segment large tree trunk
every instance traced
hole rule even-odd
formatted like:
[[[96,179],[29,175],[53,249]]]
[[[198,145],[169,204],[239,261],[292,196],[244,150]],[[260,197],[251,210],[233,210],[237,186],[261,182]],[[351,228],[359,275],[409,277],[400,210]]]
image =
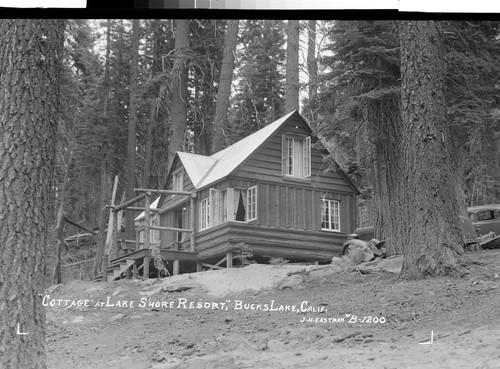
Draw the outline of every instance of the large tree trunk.
[[[404,21],[400,27],[402,87],[401,104],[403,123],[400,127],[402,134],[401,149],[399,159],[403,161],[402,185],[399,209],[402,216],[399,221],[400,234],[398,238],[402,245],[404,258],[402,276],[410,280],[430,275],[461,275],[464,271],[459,261],[464,254],[460,233],[458,216],[459,208],[457,200],[458,172],[453,167],[451,140],[446,118],[446,108],[443,88],[444,84],[445,66],[442,56],[441,40],[437,23],[430,21]]]
[[[294,110],[299,110],[299,47],[300,25],[299,20],[288,20],[287,41],[287,50],[286,73],[286,96],[285,111],[288,113]]]
[[[61,70],[60,58],[63,52],[64,20],[41,20],[9,19],[0,21],[0,138],[0,349],[0,368],[46,368],[45,339],[45,314],[42,301],[46,245],[51,192],[55,155],[59,85]]]
[[[132,28],[132,48],[131,46],[132,58],[130,77],[129,102],[128,135],[127,158],[127,182],[126,193],[127,201],[135,197],[134,189],[136,184],[136,147],[137,143],[136,134],[136,119],[137,115],[136,98],[138,66],[139,32],[139,20],[134,18]],[[126,232],[126,239],[131,240],[135,239],[134,217],[132,212],[125,215],[126,224],[125,228]],[[108,227],[113,226],[109,224]]]
[[[318,66],[316,56],[316,39],[317,35],[316,30],[317,25],[316,20],[308,20],[308,39],[307,60],[308,78],[309,76],[308,89],[308,93],[309,107],[308,118],[313,121],[314,121],[313,111],[315,110],[315,100],[317,92],[318,72]]]
[[[168,170],[170,170],[174,157],[177,151],[183,151],[185,144],[185,133],[187,125],[187,82],[188,78],[186,65],[187,61],[186,49],[188,48],[190,31],[189,26],[189,21],[186,19],[178,19],[175,21],[176,27],[175,50],[175,59],[172,73],[171,84],[171,123],[172,127],[169,147]]]
[[[214,132],[212,138],[211,152],[213,153],[222,150],[229,142],[228,138],[225,131],[227,127],[227,117],[230,100],[231,87],[233,74],[235,53],[237,42],[239,20],[229,20],[226,29],[225,39],[219,87],[217,98],[214,127]]]
[[[151,183],[153,159],[153,153],[154,133],[158,115],[157,102],[154,96],[150,98],[150,107],[149,118],[147,121],[147,130],[145,146],[145,160],[143,176],[143,188],[151,188]],[[156,19],[151,22],[153,41],[152,39],[153,47],[153,60],[151,78],[154,78],[156,74],[161,72],[160,38],[160,20]]]

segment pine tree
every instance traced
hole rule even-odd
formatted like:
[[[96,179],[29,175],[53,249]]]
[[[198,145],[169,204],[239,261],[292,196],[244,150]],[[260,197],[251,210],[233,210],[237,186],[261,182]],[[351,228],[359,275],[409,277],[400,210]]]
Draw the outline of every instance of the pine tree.
[[[299,82],[299,48],[300,28],[300,24],[298,20],[289,20],[287,30],[287,47],[286,70],[286,97],[285,112],[287,113],[295,110],[299,110],[299,91],[300,87]]]
[[[247,20],[244,24],[241,34],[242,47],[237,54],[238,65],[237,72],[237,91],[233,98],[230,135],[232,143],[261,128],[265,125],[281,117],[284,113],[284,107],[285,57],[286,51],[284,47],[285,41],[286,27],[284,21],[268,20]]]
[[[443,58],[443,49],[438,21],[405,21],[400,24],[402,88],[401,92],[402,110],[402,122],[394,128],[402,139],[398,146],[398,155],[389,157],[387,165],[391,167],[394,163],[399,170],[401,190],[394,192],[392,187],[387,195],[398,198],[397,207],[392,210],[398,214],[399,220],[392,219],[396,231],[392,239],[402,245],[404,259],[402,276],[410,280],[430,275],[462,275],[464,271],[459,262],[464,253],[459,228],[457,190],[459,179],[453,166],[451,137],[446,115],[447,110],[444,91],[445,64]]]
[[[0,98],[0,185],[0,218],[2,222],[0,229],[0,249],[2,256],[0,262],[0,368],[46,368],[45,339],[45,318],[42,302],[45,256],[55,155],[55,145],[59,99],[59,88],[63,50],[64,22],[60,20],[41,20],[9,19],[0,21],[0,87],[3,92]],[[16,332],[28,333],[29,337],[22,335]]]
[[[217,101],[214,126],[214,133],[212,139],[211,152],[217,152],[226,147],[228,142],[227,133],[228,111],[230,103],[230,97],[234,65],[234,57],[236,49],[239,23],[239,20],[230,20],[228,22],[225,36],[224,49],[220,78],[219,88],[217,96]]]

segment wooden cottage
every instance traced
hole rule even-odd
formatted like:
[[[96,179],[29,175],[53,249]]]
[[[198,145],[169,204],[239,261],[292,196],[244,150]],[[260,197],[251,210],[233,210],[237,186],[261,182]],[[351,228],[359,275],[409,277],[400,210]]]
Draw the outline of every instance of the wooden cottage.
[[[355,228],[357,189],[342,170],[327,171],[323,158],[325,151],[313,134],[307,120],[295,111],[274,122],[221,151],[209,156],[178,152],[168,175],[166,190],[179,192],[175,194],[163,194],[154,204],[157,208],[151,221],[160,228],[151,232],[151,240],[159,242],[162,250],[195,253],[197,259],[180,257],[182,271],[200,270],[202,265],[232,266],[231,255],[237,244],[244,243],[252,250],[255,259],[265,261],[273,257],[282,257],[291,261],[330,262],[332,257],[339,254],[346,235]],[[143,217],[137,217],[136,223],[139,227]]]

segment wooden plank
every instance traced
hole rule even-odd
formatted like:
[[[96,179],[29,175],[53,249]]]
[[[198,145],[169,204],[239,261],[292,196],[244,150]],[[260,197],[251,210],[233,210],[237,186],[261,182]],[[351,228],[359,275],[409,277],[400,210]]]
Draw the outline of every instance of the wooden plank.
[[[316,223],[316,197],[315,192],[316,191],[312,190],[312,198],[311,202],[312,210],[312,218],[311,216],[312,222],[311,229],[314,230],[318,229],[317,228]]]
[[[294,186],[294,188],[292,188],[293,196],[293,202],[291,208],[291,210],[293,214],[293,228],[297,229],[298,228],[297,221],[298,204],[297,199],[297,190]]]
[[[180,266],[180,259],[179,261],[178,259],[173,261],[173,274],[174,276],[179,274]]]
[[[191,199],[189,198],[185,198],[168,205],[167,207],[163,208],[160,209],[159,212],[160,215],[165,214],[165,213],[175,209],[189,202],[190,202]]]
[[[121,231],[121,228],[123,215],[123,211],[119,211],[117,214],[117,229],[118,235]],[[124,191],[121,199],[120,204],[123,204],[125,201],[126,195],[126,191]]]
[[[280,215],[281,211],[280,204],[280,186],[278,185],[276,185],[276,226],[279,227],[280,227]]]
[[[307,228],[307,216],[306,205],[306,201],[305,196],[306,198],[306,193],[305,189],[302,189],[302,207],[303,217],[302,215],[303,221],[303,229],[306,230]]]
[[[222,267],[213,265],[205,263],[201,263],[201,265],[206,267],[210,269],[209,270],[217,269],[218,270],[225,269]]]
[[[150,258],[148,257],[144,257],[144,266],[143,277],[147,279],[149,279],[149,269]]]
[[[151,202],[150,201],[150,196],[151,196],[150,192],[146,192],[148,193],[145,193],[145,204],[144,208],[145,210],[143,239],[144,243],[144,247],[148,249],[150,248],[150,238],[151,234],[150,233],[151,221],[150,212],[149,210]]]
[[[125,209],[129,206],[134,204],[137,202],[142,200],[145,196],[145,194],[142,194],[138,196],[118,206],[115,207],[114,206],[112,211],[116,213],[117,212]]]
[[[114,223],[114,217],[115,215],[113,210],[110,210],[108,222],[108,225],[106,239],[105,246],[106,244],[105,250],[105,254],[110,254],[112,233],[113,231],[112,226]],[[115,176],[113,188],[112,192],[111,207],[115,206],[115,200],[118,183],[118,176]]]
[[[266,211],[265,209],[266,225],[269,226],[270,226],[270,208],[272,205],[270,201],[269,184],[265,184],[265,200],[264,204]]]
[[[161,194],[172,194],[189,196],[193,195],[193,192],[181,191],[166,190],[150,189],[143,189],[135,188],[134,191],[137,192],[143,192],[148,193],[146,192]]]
[[[132,276],[133,279],[137,279],[138,277],[138,264],[136,260],[133,265],[133,269]]]
[[[139,211],[143,212],[144,211],[144,207],[132,207],[130,206],[125,209],[125,210],[132,211]],[[159,212],[160,210],[161,209],[154,208],[150,208],[150,212]]]
[[[196,252],[195,235],[195,199],[191,197],[190,202],[190,213],[189,215],[190,219],[191,237],[190,242],[190,246],[191,252]]]
[[[103,256],[102,269],[102,279],[104,282],[108,281],[108,264],[109,258],[107,254],[104,254]]]
[[[285,224],[286,228],[290,228],[290,217],[289,210],[290,212],[289,197],[289,186],[286,186],[285,189]]]
[[[157,226],[150,226],[149,228],[153,230],[173,231],[180,232],[187,232],[191,233],[192,231],[192,229],[177,228],[173,227]],[[140,227],[139,229],[141,229]]]

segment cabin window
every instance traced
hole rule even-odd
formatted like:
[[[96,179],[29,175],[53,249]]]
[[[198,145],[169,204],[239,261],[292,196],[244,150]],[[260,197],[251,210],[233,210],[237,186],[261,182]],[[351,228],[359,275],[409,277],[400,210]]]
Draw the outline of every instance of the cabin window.
[[[215,226],[224,222],[227,220],[226,201],[227,196],[227,192],[215,189],[210,189],[210,205],[211,203],[210,212],[210,218],[211,222],[210,226]]]
[[[234,206],[235,213],[235,217],[233,218],[237,221],[239,221],[243,222],[247,220],[247,205],[248,201],[247,194],[247,190],[245,189],[239,189],[234,191],[234,196],[235,194],[234,200],[235,208]]]
[[[257,186],[253,186],[255,187],[250,187],[247,191],[247,208],[246,217],[247,221],[255,220],[257,217]]]
[[[340,212],[339,201],[326,199],[322,199],[321,216],[321,224],[322,230],[335,231],[340,231]]]
[[[182,170],[177,170],[173,175],[173,190],[176,191],[183,191],[184,178]]]
[[[307,137],[303,138],[291,136],[284,136],[283,140],[282,159],[283,171],[284,175],[294,177],[303,178],[311,176],[311,138]]]
[[[200,226],[201,230],[203,230],[209,228],[210,222],[209,224],[210,218],[209,216],[210,212],[210,197],[208,197],[202,200],[201,199],[200,216]]]

